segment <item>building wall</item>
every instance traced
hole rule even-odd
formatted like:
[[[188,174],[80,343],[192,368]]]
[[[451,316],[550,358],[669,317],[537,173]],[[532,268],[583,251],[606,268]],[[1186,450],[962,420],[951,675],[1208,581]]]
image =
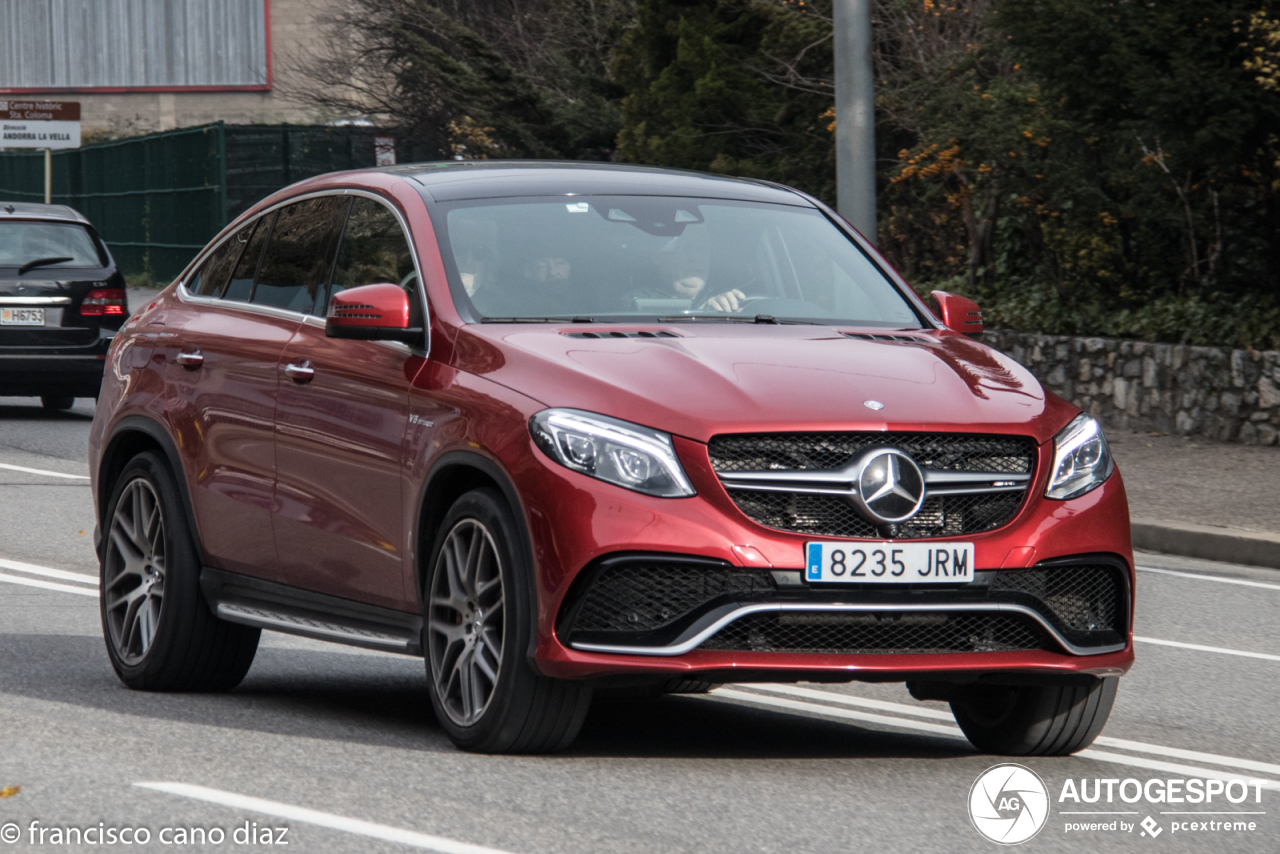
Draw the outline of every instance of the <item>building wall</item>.
[[[29,93],[64,100],[78,100],[81,104],[82,135],[89,141],[97,137],[128,135],[197,125],[220,120],[235,124],[313,123],[323,119],[314,110],[292,99],[286,93],[291,79],[290,62],[318,44],[322,31],[317,21],[342,0],[267,0],[270,20],[271,70],[271,89],[264,91],[105,92],[53,90]],[[0,90],[13,86],[12,81],[0,80]]]

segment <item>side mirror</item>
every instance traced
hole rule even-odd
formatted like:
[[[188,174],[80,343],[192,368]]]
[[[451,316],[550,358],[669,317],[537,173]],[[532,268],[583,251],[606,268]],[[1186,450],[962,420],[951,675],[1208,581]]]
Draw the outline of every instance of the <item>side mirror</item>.
[[[338,292],[331,299],[325,327],[327,338],[400,341],[406,343],[422,343],[423,328],[410,326],[410,299],[405,290],[395,284],[380,283],[362,286]]]
[[[938,290],[930,292],[928,300],[930,307],[947,328],[976,339],[980,338],[984,329],[981,311],[976,303],[964,297]]]

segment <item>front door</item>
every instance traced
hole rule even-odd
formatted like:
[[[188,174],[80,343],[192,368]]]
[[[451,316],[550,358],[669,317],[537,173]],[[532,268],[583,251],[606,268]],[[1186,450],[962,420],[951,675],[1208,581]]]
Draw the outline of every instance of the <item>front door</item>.
[[[408,422],[408,388],[424,359],[405,344],[327,338],[319,316],[297,327],[280,360],[281,383],[276,421],[277,477],[277,511],[273,520],[277,547],[285,573],[293,584],[337,596],[403,610],[415,607],[406,597],[406,574],[413,571],[405,554],[404,508],[404,445]],[[413,258],[396,217],[385,205],[359,196],[353,200],[326,295],[349,287],[384,282],[397,283],[409,290],[416,311],[422,310]]]

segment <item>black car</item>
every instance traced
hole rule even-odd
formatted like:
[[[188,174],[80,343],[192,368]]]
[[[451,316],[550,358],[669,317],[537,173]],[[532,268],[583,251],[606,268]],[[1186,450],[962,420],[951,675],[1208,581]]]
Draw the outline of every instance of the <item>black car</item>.
[[[86,218],[67,206],[0,201],[0,396],[39,396],[47,409],[70,409],[76,397],[98,397],[109,342],[128,316],[126,285],[103,241]]]

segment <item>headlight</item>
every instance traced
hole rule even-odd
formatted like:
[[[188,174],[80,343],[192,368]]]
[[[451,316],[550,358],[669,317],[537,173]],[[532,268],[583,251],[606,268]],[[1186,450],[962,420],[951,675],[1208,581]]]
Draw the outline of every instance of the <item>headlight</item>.
[[[1078,497],[1101,485],[1112,473],[1114,466],[1107,442],[1097,421],[1091,417],[1081,413],[1054,438],[1055,450],[1052,476],[1045,494],[1047,498],[1063,500]]]
[[[616,419],[583,411],[566,409],[548,409],[534,415],[530,422],[531,433],[538,446],[553,459],[566,467],[616,485],[658,497],[684,497],[696,494],[681,467],[668,434]]]

